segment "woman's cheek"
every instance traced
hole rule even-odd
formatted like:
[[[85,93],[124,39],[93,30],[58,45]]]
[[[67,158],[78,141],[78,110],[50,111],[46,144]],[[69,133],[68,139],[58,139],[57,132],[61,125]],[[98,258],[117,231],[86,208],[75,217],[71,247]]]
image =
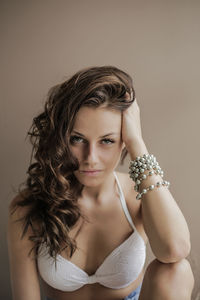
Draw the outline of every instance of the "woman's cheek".
[[[116,145],[115,147],[112,147],[112,149],[109,149],[110,151],[109,150],[106,156],[108,161],[112,162],[112,161],[114,162],[115,161],[120,157],[121,153],[121,149],[120,147]]]
[[[70,149],[71,152],[73,156],[74,156],[78,159],[79,163],[82,159],[82,155],[83,157],[82,152],[80,149],[80,147],[75,147],[71,146]]]

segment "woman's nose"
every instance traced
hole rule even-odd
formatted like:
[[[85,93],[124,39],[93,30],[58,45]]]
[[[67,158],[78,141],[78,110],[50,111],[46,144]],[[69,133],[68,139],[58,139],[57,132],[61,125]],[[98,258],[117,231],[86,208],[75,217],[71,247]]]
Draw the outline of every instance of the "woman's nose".
[[[97,149],[95,145],[93,144],[89,144],[89,142],[86,146],[86,147],[84,155],[86,157],[84,157],[87,162],[96,162],[98,157]]]

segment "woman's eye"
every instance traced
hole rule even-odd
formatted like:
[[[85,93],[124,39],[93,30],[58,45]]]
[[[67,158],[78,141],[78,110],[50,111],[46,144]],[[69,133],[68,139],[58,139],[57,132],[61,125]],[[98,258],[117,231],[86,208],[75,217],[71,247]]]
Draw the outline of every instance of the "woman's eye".
[[[83,139],[81,137],[77,136],[71,136],[70,141],[72,143],[79,143],[83,141]]]
[[[71,136],[70,139],[70,141],[72,144],[83,143],[85,142],[84,139],[78,136]],[[110,139],[104,139],[100,142],[103,144],[110,144],[114,143],[114,141]]]
[[[107,144],[111,144],[115,142],[114,141],[110,139],[105,139],[104,138],[103,143]]]

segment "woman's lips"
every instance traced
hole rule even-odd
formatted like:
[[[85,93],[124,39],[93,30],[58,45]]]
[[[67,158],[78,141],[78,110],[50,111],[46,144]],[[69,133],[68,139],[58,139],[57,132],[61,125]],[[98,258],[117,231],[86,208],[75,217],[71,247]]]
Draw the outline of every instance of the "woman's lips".
[[[90,170],[84,171],[80,170],[80,173],[87,175],[91,175],[89,176],[94,175],[96,175],[100,173],[102,171],[100,170]]]

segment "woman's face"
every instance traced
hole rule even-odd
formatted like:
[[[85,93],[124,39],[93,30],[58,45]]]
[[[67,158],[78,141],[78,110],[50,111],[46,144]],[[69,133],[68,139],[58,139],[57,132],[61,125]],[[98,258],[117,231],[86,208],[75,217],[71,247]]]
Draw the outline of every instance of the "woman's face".
[[[74,126],[70,138],[70,148],[72,153],[78,160],[80,165],[79,170],[75,171],[74,174],[81,183],[86,186],[96,186],[104,181],[107,175],[109,175],[116,167],[120,159],[123,143],[121,136],[121,112],[103,107],[94,108],[88,107],[82,107],[77,113]]]

